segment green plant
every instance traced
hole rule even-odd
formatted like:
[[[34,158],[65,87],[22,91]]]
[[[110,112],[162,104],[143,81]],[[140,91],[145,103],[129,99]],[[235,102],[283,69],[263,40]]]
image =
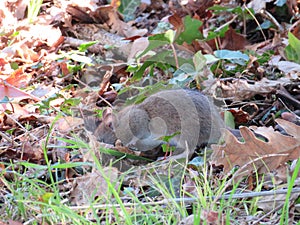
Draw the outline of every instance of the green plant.
[[[300,159],[298,159],[292,175],[292,177],[288,176],[288,191],[286,195],[285,202],[282,209],[282,213],[280,219],[280,224],[288,224],[290,223],[289,218],[289,209],[291,205],[290,204],[290,199],[293,187],[294,187],[296,179],[298,176],[300,168]]]
[[[128,71],[133,73],[132,80],[138,80],[142,78],[146,69],[148,69],[149,75],[153,77],[155,69],[159,69],[172,76],[168,83],[183,86],[188,86],[191,82],[195,80],[198,86],[211,73],[207,65],[211,64],[212,71],[221,66],[223,61],[229,62],[233,64],[230,69],[222,68],[223,71],[234,74],[238,71],[244,70],[246,65],[249,60],[249,56],[239,51],[225,50],[216,50],[212,55],[203,55],[200,50],[192,58],[186,58],[180,57],[177,53],[175,46],[185,43],[190,44],[195,40],[209,41],[216,38],[223,37],[229,28],[228,24],[220,29],[215,27],[211,28],[206,38],[200,31],[200,29],[202,22],[187,16],[183,20],[182,25],[177,25],[176,30],[168,30],[164,33],[156,34],[148,38],[149,44],[145,50],[137,56],[137,59],[146,58],[146,59],[142,64],[132,65],[128,67]],[[244,18],[252,18],[251,10],[246,10],[239,7],[233,9],[217,6],[210,8],[216,12],[239,13],[237,14]]]
[[[55,111],[59,111],[67,115],[73,115],[73,112],[72,107],[76,106],[81,103],[79,98],[68,98],[70,99],[65,98],[62,94],[55,94],[43,100],[39,103],[36,104],[39,106],[40,113],[45,115],[50,114]],[[55,109],[57,108],[51,106],[51,102],[56,100],[60,98],[63,98],[64,100],[62,104],[60,105],[59,109]]]
[[[85,43],[84,43],[79,46],[78,49],[79,50],[73,50],[66,52],[60,52],[59,56],[57,60],[60,61],[66,62],[68,70],[72,73],[75,73],[81,70],[87,65],[91,66],[93,63],[91,58],[85,55],[88,48],[89,47],[99,42],[97,41],[93,41]],[[63,74],[66,75],[68,74]]]
[[[29,22],[32,23],[35,18],[36,18],[40,10],[41,6],[43,2],[43,0],[29,0],[28,6],[28,10],[27,14]]]
[[[123,12],[124,19],[126,22],[134,19],[134,14],[139,5],[140,5],[141,1],[142,0],[120,0],[121,3],[118,9],[122,14]]]
[[[162,148],[163,152],[167,153],[165,154],[169,153],[172,153],[175,149],[176,147],[175,146],[171,146],[170,142],[172,138],[173,138],[178,135],[180,135],[180,132],[178,131],[171,135],[162,137],[161,140],[166,143],[162,144]]]
[[[285,49],[285,53],[288,60],[298,63],[300,63],[300,40],[296,37],[290,32],[288,34],[288,40],[289,44]]]
[[[153,73],[154,68],[159,68],[165,71],[172,70],[172,68],[178,68],[185,63],[189,63],[192,64],[192,61],[178,56],[175,48],[175,44],[181,45],[185,42],[191,44],[193,40],[200,39],[204,38],[199,29],[202,24],[200,20],[193,19],[189,16],[185,16],[182,27],[179,27],[176,31],[172,30],[169,30],[164,33],[154,35],[148,38],[149,42],[148,46],[142,53],[137,56],[138,59],[146,55],[151,56],[141,65],[133,66],[129,67],[128,71],[133,73],[132,80],[137,80],[141,79],[146,69],[150,67],[150,74],[154,74]],[[157,49],[156,53],[152,52]],[[170,47],[170,50],[167,48]]]

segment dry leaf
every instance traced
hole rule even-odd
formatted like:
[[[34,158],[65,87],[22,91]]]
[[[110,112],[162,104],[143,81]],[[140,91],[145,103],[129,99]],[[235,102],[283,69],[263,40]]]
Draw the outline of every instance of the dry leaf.
[[[40,101],[40,99],[20,89],[13,86],[8,83],[3,84],[5,85],[1,84],[0,85],[0,99],[7,97],[11,99],[12,97],[15,101],[17,98],[20,102],[20,100],[30,98],[37,101]]]
[[[249,8],[252,8],[253,9],[255,13],[260,13],[261,10],[266,8],[266,4],[271,1],[265,0],[253,0],[251,1],[247,4],[248,9]]]
[[[181,33],[184,29],[184,24],[181,17],[177,14],[175,13],[167,19],[169,20],[169,21],[174,27],[177,31],[177,33]]]
[[[277,194],[275,195],[265,196],[259,199],[257,203],[257,207],[260,209],[261,209],[266,213],[267,213],[273,210],[279,206],[284,204],[286,199],[286,194]],[[292,193],[289,199],[289,203],[290,205],[294,204],[295,200],[299,197],[299,193]]]
[[[290,76],[294,79],[296,79],[299,77],[300,73],[299,70],[300,72],[300,64],[294,62],[288,61],[281,61],[277,63],[277,65],[278,69],[285,73],[286,74]]]
[[[261,95],[265,95],[277,89],[278,85],[285,85],[292,82],[290,79],[283,78],[276,80],[269,80],[264,77],[261,81],[257,81],[253,84],[252,84],[246,80],[240,79],[233,79],[232,81],[224,80],[208,80],[204,82],[204,85],[208,87],[206,91],[210,95],[223,98],[230,99],[234,101],[241,101],[246,99],[250,99],[257,94]]]
[[[264,173],[275,169],[289,160],[299,159],[300,155],[300,126],[278,118],[276,121],[290,136],[283,135],[269,127],[251,127],[256,133],[261,135],[267,139],[267,142],[264,141],[257,138],[249,128],[245,127],[239,128],[244,139],[243,143],[239,141],[227,130],[225,136],[225,143],[223,146],[219,145],[213,145],[212,147],[214,151],[212,155],[212,163],[216,165],[224,165],[224,172],[227,173],[235,166],[240,166],[239,174],[243,175],[247,175],[257,170],[260,173]]]
[[[225,37],[221,39],[222,44],[221,45],[221,49],[236,50],[246,49],[245,48],[245,47],[248,43],[246,38],[244,35],[240,34],[238,34],[231,26],[228,31],[225,33]]]
[[[55,126],[60,133],[68,133],[73,130],[77,127],[78,127],[84,124],[84,122],[82,118],[78,118],[67,116],[69,117],[64,117],[59,119],[55,125]]]
[[[72,202],[76,204],[77,205],[90,204],[92,200],[93,201],[98,197],[105,198],[109,198],[108,193],[108,192],[112,192],[108,190],[108,186],[106,180],[104,176],[109,178],[112,184],[116,183],[116,190],[117,188],[118,169],[111,167],[106,167],[105,169],[104,167],[102,172],[98,170],[97,170],[92,173],[87,174],[81,177],[76,179],[76,186],[72,192],[71,193],[70,197],[72,198]]]
[[[218,39],[219,40],[220,39],[220,43],[217,44],[216,39],[213,39],[206,42],[213,50],[221,49],[234,50],[243,50],[248,43],[246,38],[244,35],[240,34],[238,34],[231,26],[228,31],[227,30],[224,37]]]

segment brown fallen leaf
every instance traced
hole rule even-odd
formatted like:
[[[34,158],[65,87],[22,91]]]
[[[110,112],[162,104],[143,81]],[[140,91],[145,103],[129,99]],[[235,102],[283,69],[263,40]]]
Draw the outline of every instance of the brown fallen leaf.
[[[290,136],[284,135],[274,130],[270,127],[251,127],[254,132],[261,135],[267,139],[267,142],[264,141],[257,138],[249,128],[245,127],[239,128],[244,139],[244,143],[239,141],[228,131],[226,131],[224,139],[225,143],[224,145],[213,145],[212,147],[214,151],[212,155],[212,163],[216,165],[224,165],[224,172],[227,173],[235,166],[240,166],[239,174],[244,176],[249,174],[253,171],[258,171],[258,173],[263,173],[274,170],[289,160],[294,160],[300,158],[300,127],[290,122],[280,119],[275,120]]]
[[[27,83],[31,79],[31,75],[27,74],[24,74],[23,69],[24,68],[20,68],[14,71],[8,76],[1,76],[0,81],[0,99],[2,99],[6,97],[11,98],[9,99],[14,98],[20,100],[30,98],[39,101],[40,99],[25,91],[20,89],[26,87]],[[0,73],[2,75],[1,72]]]
[[[32,95],[31,94],[24,91],[11,85],[7,83],[3,84],[0,83],[0,99],[7,97],[10,99],[19,100],[19,101],[23,99],[32,99],[36,101],[40,101],[40,99]]]
[[[212,96],[223,97],[221,98],[229,99],[233,101],[242,101],[246,99],[250,99],[254,96],[258,94],[264,96],[277,89],[278,85],[285,85],[291,83],[291,79],[282,78],[275,80],[271,80],[264,78],[261,80],[254,83],[249,82],[246,80],[235,78],[231,80],[226,79],[214,80],[210,79],[205,81],[204,84],[207,88],[206,93]]]
[[[71,196],[72,202],[76,205],[81,205],[88,204],[92,201],[98,197],[105,198],[109,198],[108,193],[111,193],[108,186],[106,179],[103,177],[108,177],[110,181],[112,184],[116,184],[115,188],[117,189],[118,186],[117,181],[118,175],[118,171],[116,168],[110,167],[106,167],[101,171],[97,170],[91,173],[85,175],[76,179],[76,185],[71,193],[70,198]]]
[[[213,39],[209,41],[207,41],[207,44],[214,50],[220,49],[237,50],[245,49],[245,47],[248,43],[246,38],[244,35],[240,34],[239,34],[231,27],[230,26],[227,32],[226,32],[224,37],[220,38]],[[220,43],[217,44],[217,43],[219,39]]]
[[[265,196],[259,199],[257,203],[257,207],[260,209],[261,209],[266,213],[267,213],[275,209],[275,208],[282,207],[284,204],[286,200],[286,194],[277,194],[275,195]],[[289,204],[292,205],[293,205],[296,200],[299,196],[299,193],[292,193],[289,199]]]
[[[68,133],[73,130],[77,127],[78,127],[84,124],[84,122],[82,118],[77,118],[68,116],[66,117],[60,118],[55,125],[55,128],[60,132],[66,134],[64,133]]]

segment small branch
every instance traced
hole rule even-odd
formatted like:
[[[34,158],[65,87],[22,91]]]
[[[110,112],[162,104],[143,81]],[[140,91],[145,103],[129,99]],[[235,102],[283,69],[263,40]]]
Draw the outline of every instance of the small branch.
[[[278,22],[267,10],[263,9],[260,11],[260,15],[269,20],[278,28],[281,33],[285,31],[284,30],[283,28]]]
[[[256,192],[237,194],[227,194],[220,196],[205,197],[207,198],[205,199],[218,199],[218,200],[222,199],[226,200],[227,199],[234,199],[249,198],[274,195],[285,194],[288,192],[288,189],[279,189],[281,190],[271,191]],[[176,198],[172,199],[167,199],[155,202],[149,202],[141,203],[145,206],[150,205],[150,206],[161,205],[166,205],[169,203],[175,202],[178,203],[182,202],[191,204],[198,201],[200,199],[196,198]],[[91,207],[99,209],[116,208],[121,208],[120,204],[96,204]],[[70,207],[70,209],[75,210],[85,210],[91,208],[90,204],[84,206],[78,206]],[[140,207],[140,203],[124,203],[123,206],[126,207]],[[300,192],[300,188],[293,188],[292,193]]]
[[[177,69],[179,69],[178,57],[173,43],[170,44],[173,52],[176,66]]]
[[[237,177],[241,175],[241,172],[246,172],[242,170],[244,170],[250,165],[251,165],[256,162],[259,161],[263,160],[264,158],[271,157],[286,156],[286,154],[267,154],[254,159],[244,165],[237,170],[233,175],[230,180],[229,179],[227,183],[223,188],[223,189],[220,193],[215,199],[213,205],[216,204],[217,201],[222,198],[222,194],[231,184],[233,180]],[[300,188],[299,189],[300,191]]]
[[[39,138],[32,134],[19,122],[7,113],[4,113],[4,114],[16,123],[22,130],[32,138],[35,140],[39,140]]]
[[[233,21],[234,23],[234,21],[238,16],[239,15],[235,15],[232,19],[222,25],[215,30],[215,32],[218,32],[222,29],[228,25],[230,25]]]

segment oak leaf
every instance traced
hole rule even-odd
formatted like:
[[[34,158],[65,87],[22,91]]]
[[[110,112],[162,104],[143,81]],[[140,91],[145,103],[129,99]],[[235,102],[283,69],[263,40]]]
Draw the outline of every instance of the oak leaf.
[[[300,158],[300,127],[290,122],[281,119],[277,119],[276,122],[285,130],[288,135],[284,135],[276,131],[274,131],[272,127],[250,127],[254,132],[266,138],[267,142],[256,137],[254,133],[249,128],[245,127],[239,128],[245,142],[238,141],[229,131],[226,131],[224,139],[225,143],[224,145],[213,145],[212,147],[214,151],[212,155],[212,163],[216,165],[224,165],[224,172],[227,173],[235,166],[240,166],[238,173],[241,175],[247,175],[255,171],[259,173],[263,173],[277,169],[280,165],[285,163],[289,160],[294,160]]]

